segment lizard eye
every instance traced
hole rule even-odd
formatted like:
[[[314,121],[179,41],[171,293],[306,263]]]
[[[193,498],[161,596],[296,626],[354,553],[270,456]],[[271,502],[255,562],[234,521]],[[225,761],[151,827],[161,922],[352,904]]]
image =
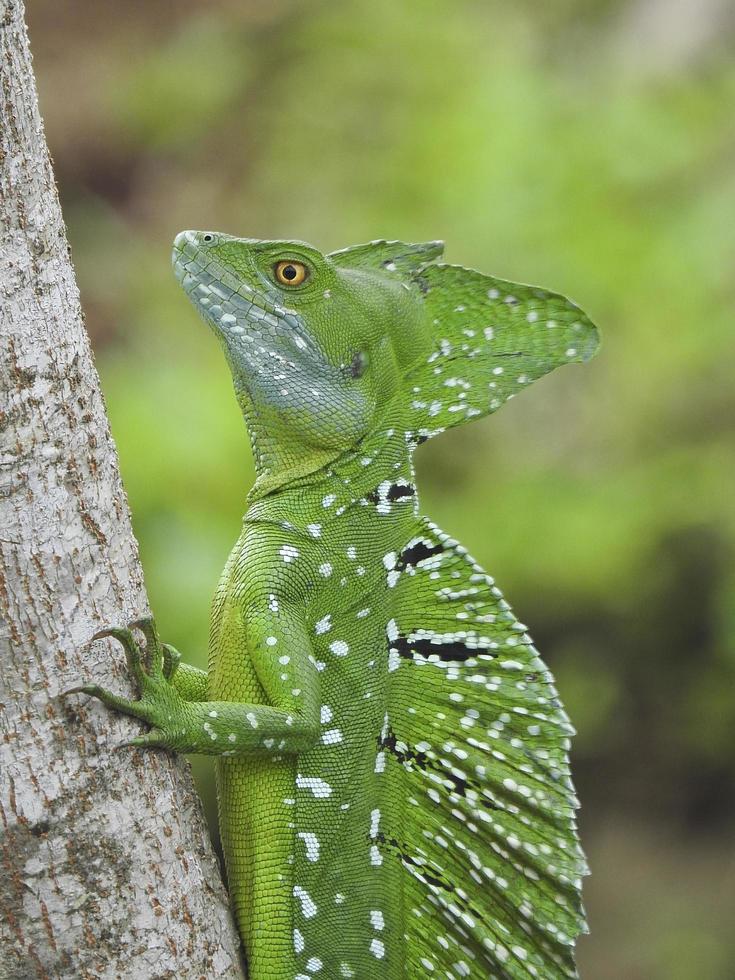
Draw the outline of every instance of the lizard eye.
[[[214,235],[207,233],[202,236],[202,241],[205,243],[210,243],[214,241]]]
[[[302,263],[294,261],[279,261],[274,267],[274,274],[277,281],[283,285],[292,287],[301,285],[306,279],[308,275],[307,267]]]

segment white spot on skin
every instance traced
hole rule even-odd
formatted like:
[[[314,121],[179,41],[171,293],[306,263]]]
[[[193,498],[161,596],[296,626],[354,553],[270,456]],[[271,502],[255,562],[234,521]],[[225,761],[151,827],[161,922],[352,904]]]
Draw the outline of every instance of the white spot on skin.
[[[324,705],[321,707],[320,718],[322,724],[327,723],[331,721],[333,717],[333,713],[331,707],[327,705]]]
[[[321,535],[322,525],[314,523],[307,525],[307,530],[313,538],[319,538]]]
[[[278,600],[274,594],[269,595],[268,605],[269,609],[273,612],[278,612],[279,608]]]
[[[324,508],[328,508],[332,506],[336,500],[336,495],[332,494],[327,494],[322,500],[322,505]]]
[[[383,942],[376,938],[372,938],[370,945],[370,951],[376,958],[380,959],[384,957],[385,951],[385,947]]]
[[[303,840],[305,845],[307,860],[313,863],[317,862],[319,858],[320,848],[320,843],[316,835],[311,832],[298,832],[297,836]]]
[[[277,644],[277,638],[274,636],[268,636],[266,639],[266,644],[269,646],[273,646]]]
[[[331,563],[325,562],[320,565],[318,570],[321,575],[326,578],[330,577],[333,571],[333,567]]]
[[[374,808],[371,813],[370,837],[374,839],[377,837],[381,813],[379,808]]]
[[[348,559],[353,560],[356,558],[356,550],[355,546],[348,546],[346,553]]]
[[[300,953],[304,951],[305,945],[304,938],[301,932],[297,927],[293,931],[293,939],[294,949],[296,953]]]
[[[286,665],[290,662],[290,658],[288,655],[284,655],[280,657],[279,658],[279,662],[280,664],[285,666]]]
[[[370,862],[372,866],[381,866],[383,862],[383,858],[376,844],[372,844],[370,848]]]
[[[319,777],[310,776],[296,775],[296,784],[299,789],[310,789],[315,798],[328,798],[333,792],[332,787],[324,780]]]
[[[290,563],[300,556],[298,549],[290,545],[283,545],[279,551],[279,553],[285,563]]]
[[[321,959],[317,957],[310,957],[306,964],[306,968],[311,974],[319,972],[322,969],[323,963]]]
[[[344,640],[335,640],[330,644],[329,649],[337,656],[341,657],[346,656],[349,651],[349,646]]]
[[[299,885],[294,885],[293,890],[293,896],[300,900],[302,914],[306,919],[311,918],[317,914],[317,907],[307,891]]]
[[[228,736],[228,741],[231,743],[237,742],[236,741],[237,736],[233,733],[230,733]]]
[[[246,718],[250,724],[252,728],[258,728],[258,722],[253,712],[249,712],[246,714]]]
[[[382,911],[378,910],[370,910],[370,920],[373,928],[381,932],[385,926],[384,917]]]
[[[331,628],[331,614],[328,614],[320,620],[315,624],[315,631],[317,635],[319,635],[328,632]]]
[[[322,743],[326,745],[332,745],[341,743],[343,740],[343,736],[341,730],[334,728],[336,729],[330,729],[324,732],[321,738]]]

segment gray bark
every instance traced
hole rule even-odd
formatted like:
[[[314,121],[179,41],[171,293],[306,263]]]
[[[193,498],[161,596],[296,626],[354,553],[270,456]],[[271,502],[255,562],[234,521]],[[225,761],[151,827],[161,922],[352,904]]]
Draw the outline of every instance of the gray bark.
[[[116,745],[141,727],[80,695],[64,701],[59,692],[90,680],[131,695],[120,650],[104,640],[85,645],[101,625],[125,623],[147,612],[147,602],[125,496],[86,333],[40,116],[20,0],[0,0],[0,303],[3,311],[0,422],[0,883],[0,978],[241,977],[237,940],[215,858],[186,763],[160,751],[115,750]]]

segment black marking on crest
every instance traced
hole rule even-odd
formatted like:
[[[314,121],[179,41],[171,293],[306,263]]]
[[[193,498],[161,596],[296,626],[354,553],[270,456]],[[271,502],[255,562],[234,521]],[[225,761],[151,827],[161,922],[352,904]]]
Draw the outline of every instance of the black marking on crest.
[[[388,750],[399,761],[403,763],[408,762],[416,765],[419,769],[424,770],[430,765],[428,757],[424,752],[417,751],[406,746],[406,749],[398,749],[397,744],[398,740],[392,728],[388,727],[386,735],[378,735],[377,742],[379,748]]]
[[[369,492],[366,496],[367,501],[376,504],[380,513],[389,513],[391,504],[401,501],[412,499],[416,494],[416,487],[411,483],[404,481],[399,481],[392,483],[389,481],[384,481],[380,485]]]
[[[409,498],[415,496],[416,492],[416,488],[412,484],[404,483],[398,483],[390,486],[387,495],[387,500],[394,501],[404,498]]]
[[[426,752],[419,751],[402,742],[402,747],[397,746],[399,741],[392,728],[388,727],[386,734],[377,736],[377,748],[389,751],[396,760],[407,767],[416,768],[424,772],[431,771],[438,775],[443,781],[450,781],[453,785],[453,792],[462,797],[466,797],[468,781],[438,761],[429,757]],[[490,800],[484,799],[483,804],[490,809],[499,809],[498,805]]]
[[[475,906],[462,894],[457,892],[456,887],[442,869],[438,867],[434,861],[428,860],[423,861],[412,856],[408,851],[408,847],[393,837],[388,837],[380,831],[375,839],[383,846],[395,852],[397,856],[405,866],[414,868],[416,873],[425,883],[434,888],[452,894],[452,902],[463,912],[469,913],[478,922],[485,924],[486,919],[482,912]]]
[[[412,639],[400,634],[396,639],[391,642],[391,646],[403,659],[413,659],[416,654],[428,658],[433,655],[443,662],[462,662],[477,656],[479,652],[486,654],[490,651],[486,648],[470,648],[461,640],[448,640],[440,643],[428,637],[417,637]]]
[[[443,552],[445,547],[440,543],[434,543],[425,539],[420,540],[406,548],[400,554],[395,567],[400,570],[404,570],[409,566],[415,567],[418,563]]]

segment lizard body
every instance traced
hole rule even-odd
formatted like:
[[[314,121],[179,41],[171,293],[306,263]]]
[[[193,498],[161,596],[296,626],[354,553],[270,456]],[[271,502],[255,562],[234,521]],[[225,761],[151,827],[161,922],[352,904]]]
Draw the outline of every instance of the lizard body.
[[[579,897],[584,861],[576,836],[567,753],[571,728],[557,697],[551,676],[493,581],[458,544],[420,515],[412,465],[415,446],[444,429],[494,410],[533,380],[561,364],[590,358],[597,346],[597,331],[576,306],[553,293],[434,263],[441,246],[378,242],[325,256],[300,242],[261,242],[208,232],[183,232],[175,241],[174,266],[182,285],[222,343],[253,445],[258,474],[241,534],[222,575],[213,606],[208,675],[180,663],[176,651],[159,643],[151,622],[143,625],[152,662],[145,668],[130,630],[104,630],[122,641],[143,697],[133,703],[90,685],[82,689],[153,726],[133,743],[216,755],[219,810],[230,892],[253,980],[451,977],[576,977],[572,944],[585,925]]]

